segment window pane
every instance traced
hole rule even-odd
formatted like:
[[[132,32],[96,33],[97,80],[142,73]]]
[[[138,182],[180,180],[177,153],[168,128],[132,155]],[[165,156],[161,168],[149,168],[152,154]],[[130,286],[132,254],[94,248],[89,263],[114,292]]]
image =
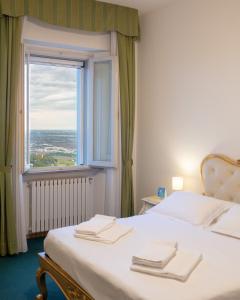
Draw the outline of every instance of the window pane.
[[[103,61],[99,62],[94,62],[93,95],[93,161],[107,161],[111,160],[111,130],[112,126],[111,121],[111,97],[112,93],[111,89],[112,85],[112,61]]]
[[[77,68],[64,66],[30,63],[29,68],[29,119],[30,141],[30,167],[68,166],[72,166],[77,164],[77,79]]]

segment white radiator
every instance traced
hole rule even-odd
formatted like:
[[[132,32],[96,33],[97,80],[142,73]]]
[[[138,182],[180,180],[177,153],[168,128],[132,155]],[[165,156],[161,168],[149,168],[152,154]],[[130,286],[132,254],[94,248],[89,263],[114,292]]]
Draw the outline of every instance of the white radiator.
[[[80,178],[70,178],[47,180],[37,180],[31,182],[30,195],[30,232],[35,233],[47,231],[51,229],[77,224],[88,219],[93,216],[93,182],[94,178],[90,177],[84,177]]]

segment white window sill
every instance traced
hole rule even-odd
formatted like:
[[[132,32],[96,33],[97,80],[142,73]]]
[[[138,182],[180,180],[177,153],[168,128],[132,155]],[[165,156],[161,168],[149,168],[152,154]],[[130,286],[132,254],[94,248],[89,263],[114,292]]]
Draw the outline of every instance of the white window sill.
[[[91,168],[91,167],[84,165],[83,166],[65,167],[53,167],[49,168],[43,167],[35,168],[31,168],[24,171],[23,175],[34,174],[39,174],[48,173],[46,174],[53,173],[59,173],[72,172],[76,172],[90,170]]]
[[[55,178],[78,177],[79,175],[86,176],[93,176],[101,170],[103,170],[103,168],[95,168],[84,165],[84,166],[69,167],[53,168],[34,168],[26,170],[23,174],[23,178],[25,182],[31,181],[35,179],[45,179],[50,178],[54,179]]]

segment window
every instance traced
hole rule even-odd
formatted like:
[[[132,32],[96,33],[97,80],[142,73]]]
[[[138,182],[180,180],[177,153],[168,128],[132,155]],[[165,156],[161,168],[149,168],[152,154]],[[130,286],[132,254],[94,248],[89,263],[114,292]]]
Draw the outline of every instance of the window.
[[[76,167],[84,164],[107,167],[115,166],[116,162],[116,149],[115,145],[116,135],[116,83],[113,74],[116,74],[115,65],[115,60],[112,58],[104,58],[86,61],[65,59],[61,58],[43,56],[30,53],[26,55],[25,76],[26,113],[25,140],[25,168],[36,169],[42,168],[47,169],[69,168]]]
[[[101,166],[114,166],[117,159],[116,156],[116,139],[113,138],[117,136],[117,126],[118,112],[116,102],[112,100],[118,98],[118,91],[116,83],[117,82],[116,73],[117,75],[116,66],[116,58],[106,58],[104,59],[92,59],[90,62],[90,80],[89,116],[90,126],[89,126],[91,134],[89,136],[89,153],[90,157],[89,164]]]

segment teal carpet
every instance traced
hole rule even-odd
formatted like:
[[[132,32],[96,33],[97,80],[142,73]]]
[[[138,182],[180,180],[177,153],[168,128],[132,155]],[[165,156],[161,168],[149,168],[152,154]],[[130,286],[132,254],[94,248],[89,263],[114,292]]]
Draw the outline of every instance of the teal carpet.
[[[36,238],[28,241],[29,250],[27,253],[11,256],[4,257],[0,257],[0,300],[34,300],[39,291],[36,283],[35,274],[38,267],[38,260],[37,253],[43,251],[43,238]],[[61,300],[65,299],[61,292],[55,284],[50,278],[47,278],[48,296],[48,300]]]

